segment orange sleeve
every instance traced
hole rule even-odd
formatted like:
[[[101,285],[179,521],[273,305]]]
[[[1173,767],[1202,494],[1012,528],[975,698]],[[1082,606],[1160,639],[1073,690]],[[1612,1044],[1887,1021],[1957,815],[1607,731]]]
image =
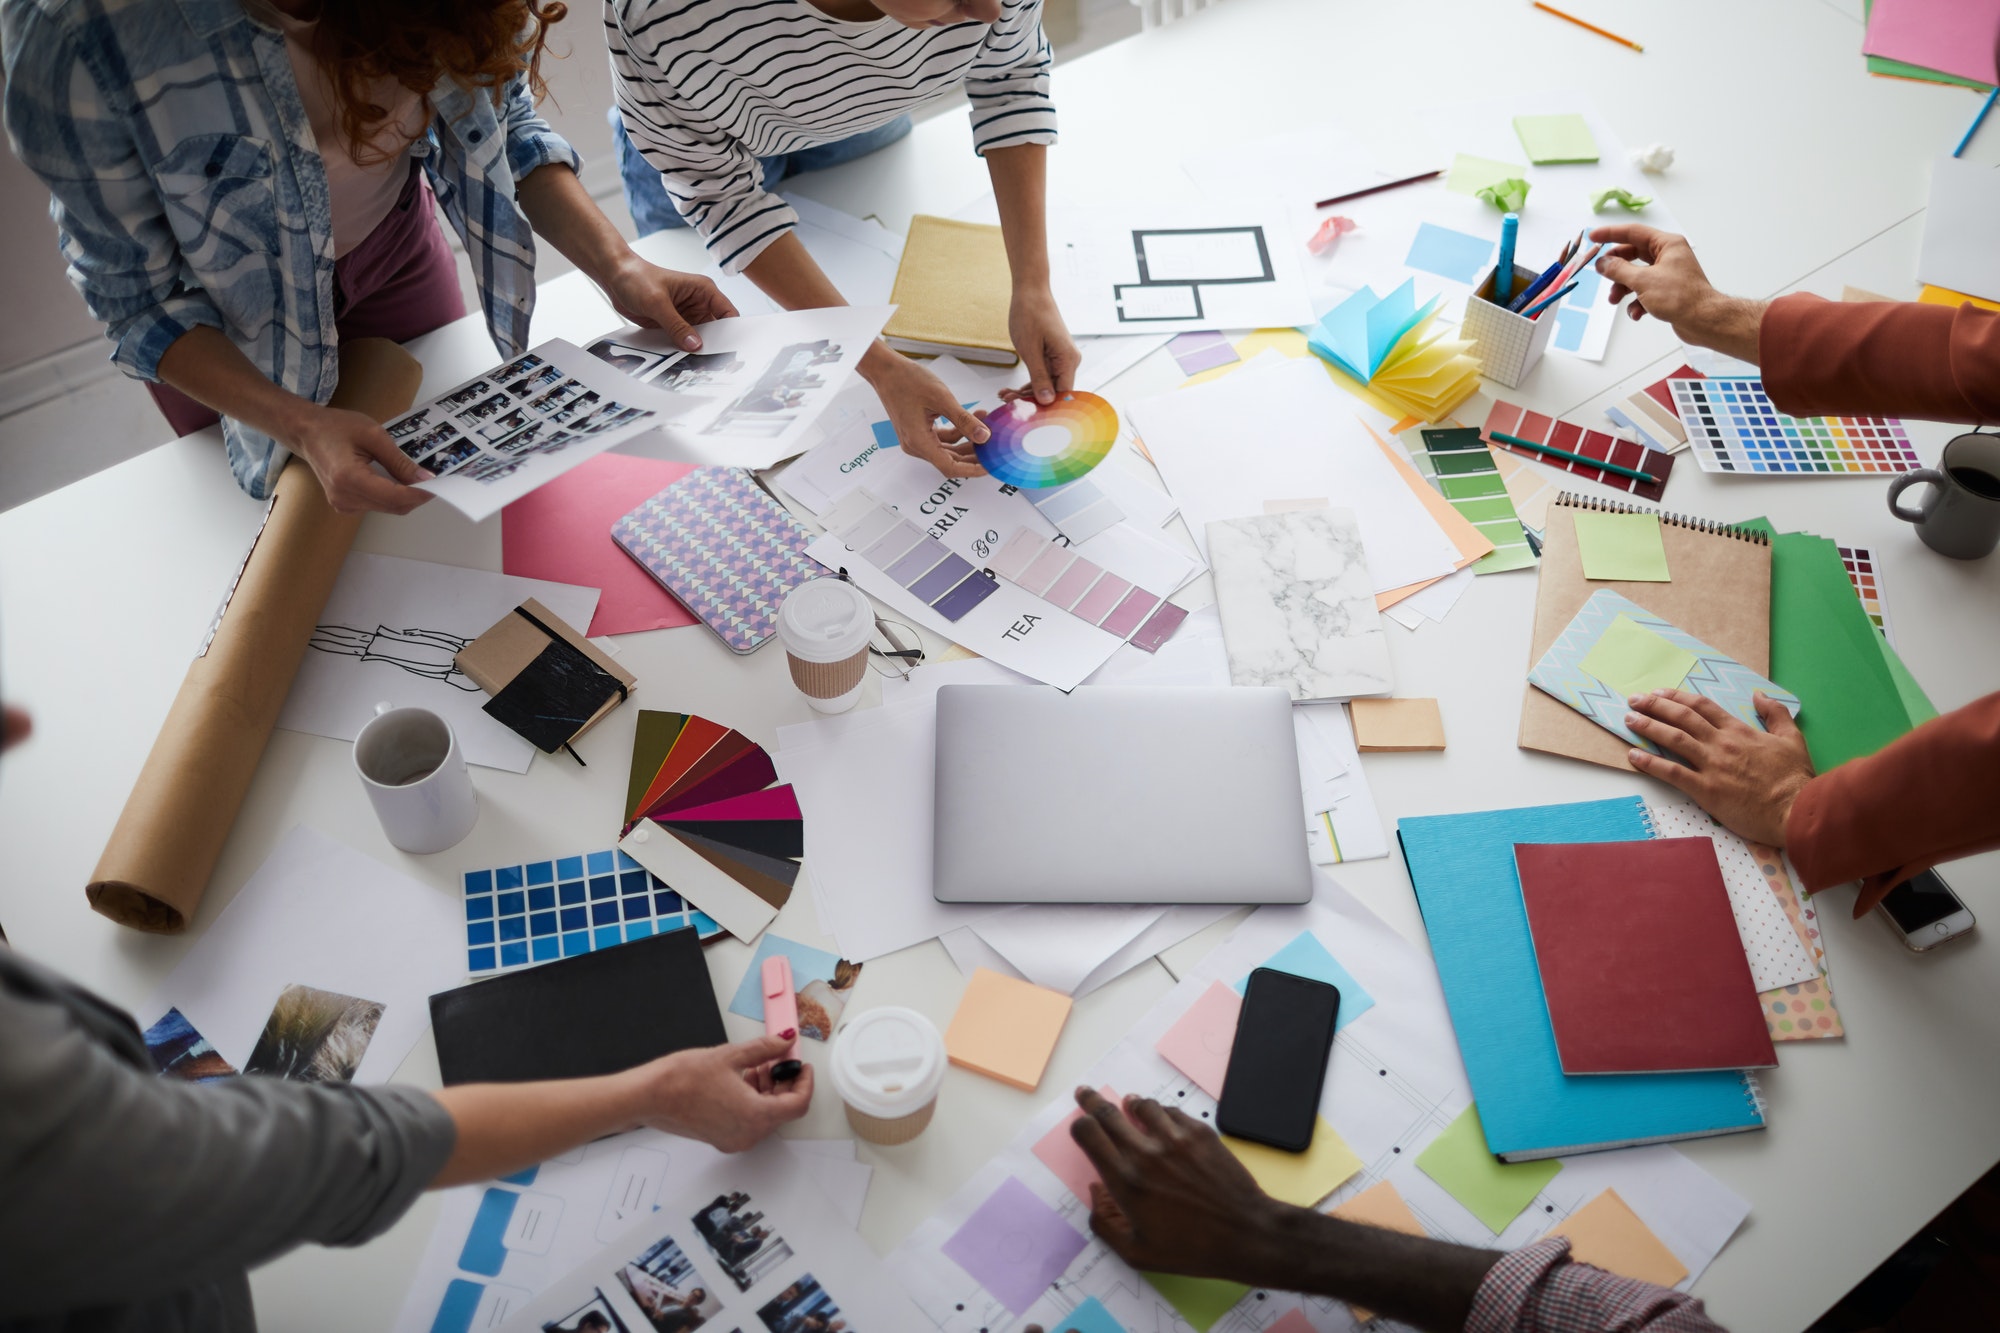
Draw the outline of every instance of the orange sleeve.
[[[1878,903],[1891,887],[1934,865],[2000,846],[2000,692],[1927,722],[1871,756],[1852,760],[1810,780],[1797,797],[1786,823],[1786,850],[1810,893],[1856,878],[1863,881],[1853,914],[1858,917]]]
[[[1797,293],[1770,303],[1759,328],[1759,355],[1764,385],[1778,409],[1799,417],[1838,414],[1907,417],[1969,423],[2000,421],[2000,313],[1975,307],[1885,302],[1835,302]]]

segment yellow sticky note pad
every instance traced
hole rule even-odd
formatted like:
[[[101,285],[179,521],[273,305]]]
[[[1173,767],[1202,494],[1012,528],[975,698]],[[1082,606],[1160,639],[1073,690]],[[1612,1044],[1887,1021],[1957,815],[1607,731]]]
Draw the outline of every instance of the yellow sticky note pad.
[[[1616,1193],[1609,1188],[1547,1233],[1548,1237],[1563,1236],[1570,1240],[1572,1259],[1627,1278],[1670,1288],[1688,1276],[1688,1270]]]
[[[1386,1180],[1329,1211],[1332,1216],[1353,1222],[1417,1236],[1428,1234],[1395,1187]],[[1373,1318],[1373,1311],[1349,1302],[1356,1320],[1364,1323]]]
[[[1659,517],[1651,513],[1631,513],[1579,511],[1574,516],[1577,545],[1585,578],[1591,580],[1671,582],[1670,572]]]
[[[1697,660],[1694,654],[1622,614],[1614,619],[1580,663],[1581,669],[1621,695],[1644,694],[1660,688],[1679,688]]]
[[[1968,303],[1980,308],[1991,310],[2000,310],[2000,302],[1977,297],[1930,285],[1924,285],[1917,299],[1919,303],[1934,304],[1955,307]]]
[[[1311,1144],[1305,1153],[1297,1154],[1224,1135],[1223,1143],[1249,1171],[1260,1187],[1274,1198],[1302,1207],[1312,1207],[1361,1169],[1361,1160],[1323,1117],[1317,1118]]]
[[[1070,997],[981,967],[975,971],[944,1037],[950,1062],[1029,1092],[1037,1087],[1073,1004]]]
[[[1476,195],[1480,189],[1511,179],[1524,178],[1527,174],[1527,166],[1497,161],[1459,152],[1445,180],[1447,190],[1469,196]]]

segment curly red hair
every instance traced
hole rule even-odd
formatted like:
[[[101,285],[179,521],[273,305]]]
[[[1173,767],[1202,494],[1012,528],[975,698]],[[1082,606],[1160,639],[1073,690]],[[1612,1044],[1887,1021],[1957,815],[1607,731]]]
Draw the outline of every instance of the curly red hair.
[[[387,77],[426,98],[443,79],[486,91],[497,100],[503,86],[525,71],[532,94],[538,101],[547,91],[539,69],[550,28],[568,15],[562,0],[323,0],[311,48],[334,94],[343,133],[358,157],[384,151],[372,141],[391,110],[370,98],[370,84]]]

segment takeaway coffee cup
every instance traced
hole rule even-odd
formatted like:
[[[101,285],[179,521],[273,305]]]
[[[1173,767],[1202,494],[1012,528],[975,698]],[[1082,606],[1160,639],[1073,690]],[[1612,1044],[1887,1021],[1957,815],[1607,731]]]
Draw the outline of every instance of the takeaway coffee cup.
[[[414,855],[441,852],[461,842],[478,818],[478,798],[463,754],[449,725],[435,713],[419,707],[395,707],[382,702],[356,737],[353,750],[354,766],[391,844]]]
[[[815,710],[830,713],[845,712],[859,700],[867,669],[868,645],[874,630],[874,612],[865,594],[849,582],[829,576],[804,582],[787,595],[778,613],[778,636],[785,649],[792,681]]]
[[[1991,553],[2000,542],[2000,436],[1972,433],[1957,436],[1943,448],[1938,469],[1919,469],[1896,478],[1889,487],[1888,504],[1893,515],[1913,524],[1924,543],[1941,554],[1958,559],[1979,559]],[[1919,507],[1909,509],[1898,502],[1903,491],[1922,481],[1933,489]]]
[[[906,1007],[888,1006],[870,1009],[850,1018],[838,1031],[830,1059],[832,1081],[853,1131],[866,1141],[880,1145],[904,1144],[921,1134],[932,1118],[947,1062],[944,1040],[934,1025],[920,1013]]]

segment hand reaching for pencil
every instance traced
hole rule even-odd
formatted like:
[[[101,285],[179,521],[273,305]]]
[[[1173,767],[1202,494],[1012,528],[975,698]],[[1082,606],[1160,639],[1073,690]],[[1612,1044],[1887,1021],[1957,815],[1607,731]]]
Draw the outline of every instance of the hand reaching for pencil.
[[[1728,296],[1718,291],[1708,280],[1686,238],[1635,222],[1598,227],[1590,233],[1592,240],[1612,246],[1596,263],[1597,271],[1614,283],[1611,297],[1614,304],[1629,295],[1634,298],[1627,311],[1635,321],[1649,313],[1669,324],[1682,342],[1709,347],[1752,364],[1758,360],[1758,333],[1766,303]]]

